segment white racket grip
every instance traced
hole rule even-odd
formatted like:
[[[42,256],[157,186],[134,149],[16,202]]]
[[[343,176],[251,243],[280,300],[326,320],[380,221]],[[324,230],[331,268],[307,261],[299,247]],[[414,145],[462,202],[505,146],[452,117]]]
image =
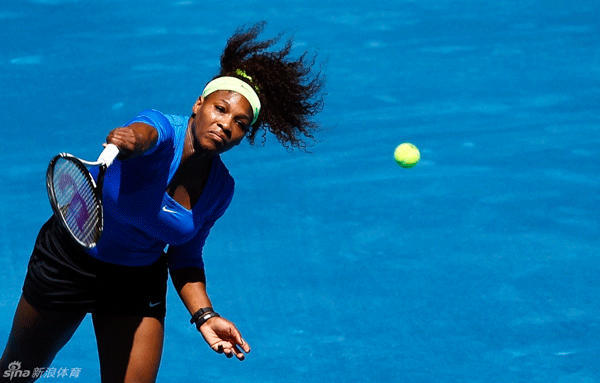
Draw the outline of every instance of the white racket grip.
[[[107,145],[98,158],[97,162],[100,162],[106,165],[106,167],[109,167],[113,162],[119,153],[119,149],[116,145],[112,144],[107,144]]]

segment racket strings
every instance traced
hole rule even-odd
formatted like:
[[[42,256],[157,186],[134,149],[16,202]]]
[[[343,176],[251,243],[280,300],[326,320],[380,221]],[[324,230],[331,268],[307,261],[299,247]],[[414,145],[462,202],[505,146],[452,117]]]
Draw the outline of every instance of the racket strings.
[[[60,158],[55,165],[52,180],[58,209],[69,231],[82,242],[86,244],[90,244],[94,243],[98,240],[100,233],[100,226],[99,222],[101,218],[98,210],[99,202],[97,196],[94,190],[94,186],[87,177],[86,173],[73,162],[66,159]]]

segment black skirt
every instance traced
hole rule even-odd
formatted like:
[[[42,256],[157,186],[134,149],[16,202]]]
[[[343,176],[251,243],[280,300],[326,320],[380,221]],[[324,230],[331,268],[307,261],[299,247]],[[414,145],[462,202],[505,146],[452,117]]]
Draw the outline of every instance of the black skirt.
[[[23,288],[23,294],[28,303],[39,309],[50,311],[69,311],[105,314],[142,316],[147,317],[164,318],[166,310],[167,269],[166,256],[162,257],[152,265],[139,267],[124,266],[112,264],[95,259],[73,240],[68,233],[53,216],[43,226],[39,233],[28,265],[28,269]]]

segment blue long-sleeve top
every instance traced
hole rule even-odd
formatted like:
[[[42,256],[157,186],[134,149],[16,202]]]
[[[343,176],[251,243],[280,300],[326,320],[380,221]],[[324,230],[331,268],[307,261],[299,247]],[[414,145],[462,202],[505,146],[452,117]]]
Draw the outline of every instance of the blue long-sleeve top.
[[[174,200],[166,191],[181,161],[187,125],[189,117],[163,114],[155,110],[148,110],[141,113],[127,124],[141,122],[152,126],[158,130],[158,140],[150,150],[138,157],[121,161],[117,160],[107,169],[103,187],[104,231],[97,247],[88,251],[95,258],[112,263],[131,266],[143,266],[155,263],[169,245],[167,253],[169,268],[198,267],[203,268],[202,249],[211,228],[217,219],[221,217],[230,204],[234,189],[234,181],[218,155],[213,157],[209,177],[200,198],[190,211]]]

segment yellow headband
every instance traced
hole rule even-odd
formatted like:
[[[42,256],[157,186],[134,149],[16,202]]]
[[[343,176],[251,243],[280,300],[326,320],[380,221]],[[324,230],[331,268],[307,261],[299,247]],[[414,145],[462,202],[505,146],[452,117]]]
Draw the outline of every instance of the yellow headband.
[[[228,76],[223,76],[215,79],[208,83],[203,91],[202,96],[205,97],[216,91],[223,90],[234,91],[245,97],[250,104],[253,112],[253,118],[251,124],[252,126],[256,121],[260,112],[261,104],[258,96],[252,86],[237,78]]]

